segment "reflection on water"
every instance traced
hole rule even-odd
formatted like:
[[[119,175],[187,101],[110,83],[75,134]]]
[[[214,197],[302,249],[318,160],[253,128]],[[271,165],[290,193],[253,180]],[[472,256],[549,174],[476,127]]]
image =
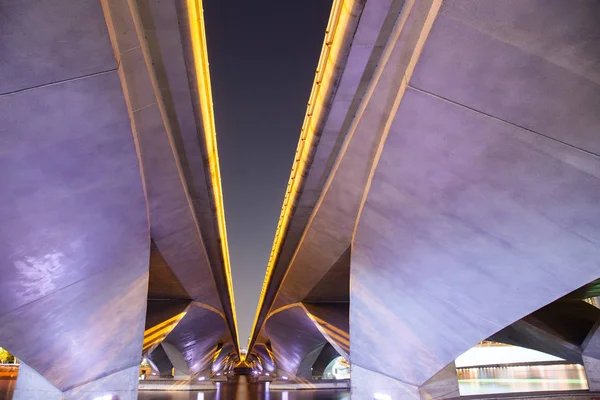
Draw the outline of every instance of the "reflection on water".
[[[265,391],[263,385],[253,384],[244,385],[228,384],[223,384],[223,387],[217,391],[191,392],[163,392],[141,391],[139,393],[138,399],[143,400],[227,400],[231,399],[240,400],[349,400],[351,395],[347,392],[324,390],[276,391]]]
[[[16,383],[16,379],[12,379],[5,377],[0,377],[0,400],[9,399],[14,389],[14,387]]]
[[[458,373],[460,394],[462,395],[521,392],[568,390],[584,390],[588,389],[586,377],[583,367],[579,365],[547,365],[544,366],[487,367],[459,369]]]
[[[583,390],[588,390],[587,381],[583,367],[578,365],[549,365],[543,366],[491,367],[458,369],[460,395],[466,395],[517,392]],[[238,383],[222,383],[217,386],[217,390],[200,392],[175,392],[139,391],[139,400],[227,400],[231,399],[252,400],[350,400],[349,392],[330,390],[272,391],[267,390],[263,384],[246,383],[243,379]],[[0,379],[0,399],[8,399],[14,388],[15,379]]]
[[[138,398],[141,400],[228,400],[232,399],[239,400],[349,400],[350,396],[348,392],[329,390],[272,391],[267,390],[264,383],[247,383],[245,377],[240,377],[240,383],[221,383],[217,385],[217,390],[198,392],[164,392],[140,391]]]

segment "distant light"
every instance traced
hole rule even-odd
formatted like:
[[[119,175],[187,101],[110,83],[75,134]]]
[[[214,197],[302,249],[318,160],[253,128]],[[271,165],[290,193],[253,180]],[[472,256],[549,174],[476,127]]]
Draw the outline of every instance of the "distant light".
[[[204,381],[205,379],[206,378],[202,376],[197,379],[200,381]]]
[[[286,376],[282,376],[283,381],[284,380],[288,380],[288,377]]]
[[[220,376],[222,374],[218,373],[217,372],[216,376]]]
[[[268,372],[265,372],[266,377],[267,376],[270,376]]]
[[[197,395],[197,400],[204,400],[204,394],[203,392],[199,392]]]
[[[373,398],[376,400],[392,400],[392,397],[389,395],[381,393],[374,393]]]

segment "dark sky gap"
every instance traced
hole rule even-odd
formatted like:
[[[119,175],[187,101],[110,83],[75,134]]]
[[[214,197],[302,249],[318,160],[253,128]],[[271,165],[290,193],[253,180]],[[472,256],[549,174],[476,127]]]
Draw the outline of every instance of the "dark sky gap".
[[[331,6],[331,0],[305,0],[298,2],[268,0],[244,1],[204,0],[206,29],[222,180],[240,343],[242,349],[246,346],[252,323],[295,151],[323,40]]]

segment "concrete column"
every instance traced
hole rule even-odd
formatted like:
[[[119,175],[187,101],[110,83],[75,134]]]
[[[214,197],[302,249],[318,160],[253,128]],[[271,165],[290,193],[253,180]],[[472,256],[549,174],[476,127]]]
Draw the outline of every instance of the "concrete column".
[[[325,342],[324,342],[313,349],[306,354],[302,360],[300,364],[296,373],[297,377],[305,379],[312,379],[312,367],[326,344]]]
[[[19,372],[13,396],[13,400],[62,400],[62,392],[36,371],[21,361]]]
[[[302,303],[307,314],[316,327],[341,356],[349,360],[350,341],[349,332],[349,303],[334,303],[310,304]]]
[[[122,400],[137,400],[138,394],[138,384],[139,366],[134,366],[117,372],[88,383],[70,389],[63,392],[54,386],[34,369],[23,363],[21,363],[15,391],[13,395],[13,400],[90,400],[108,395],[115,399]]]
[[[401,381],[392,378],[383,374],[366,369],[351,363],[351,396],[352,400],[362,400],[383,399],[387,400],[406,399],[420,399],[419,391],[417,387]]]
[[[159,373],[159,377],[172,377],[173,365],[170,360],[164,349],[161,345],[158,345],[152,352],[148,357],[152,362]]]
[[[600,321],[599,319],[590,331],[581,346],[583,362],[590,391],[600,391]]]
[[[410,383],[397,380],[383,374],[372,371],[353,364],[351,366],[351,375],[352,399],[373,399],[400,400],[411,399],[430,400],[453,399],[459,397],[458,381],[455,364],[456,363],[452,362],[422,385],[419,387]]]
[[[63,400],[92,400],[104,396],[112,396],[112,399],[119,400],[138,400],[138,390],[139,364],[135,366],[122,370],[89,383],[77,387],[64,392],[63,396]]]
[[[173,375],[174,379],[178,380],[182,380],[189,379],[191,375],[186,361],[182,355],[176,347],[171,344],[166,342],[162,342],[161,345],[170,361],[173,366]]]
[[[419,388],[420,396],[422,400],[447,399],[458,398],[459,396],[458,378],[455,363],[452,362],[440,371]]]

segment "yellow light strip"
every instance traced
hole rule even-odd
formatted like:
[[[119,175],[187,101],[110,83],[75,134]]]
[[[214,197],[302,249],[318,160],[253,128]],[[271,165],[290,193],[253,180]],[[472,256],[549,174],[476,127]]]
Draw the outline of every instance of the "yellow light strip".
[[[181,319],[186,315],[187,311],[181,313],[150,328],[144,332],[143,349],[144,351],[155,344],[163,340],[174,328]]]
[[[252,340],[256,333],[258,321],[264,301],[281,248],[284,237],[290,223],[292,211],[299,195],[299,191],[311,156],[316,135],[315,130],[327,110],[324,105],[327,100],[326,95],[334,81],[334,72],[342,47],[346,30],[351,18],[351,11],[354,7],[354,0],[334,0],[326,31],[325,37],[318,64],[315,78],[311,92],[304,121],[302,127],[293,165],[272,247],[262,288],[248,345],[249,351]]]
[[[239,342],[234,295],[232,281],[223,201],[217,145],[209,67],[203,13],[202,0],[187,0],[188,15],[194,63],[198,87],[199,103],[204,131],[211,180],[215,205],[222,252],[232,313],[235,346],[239,349]]]

